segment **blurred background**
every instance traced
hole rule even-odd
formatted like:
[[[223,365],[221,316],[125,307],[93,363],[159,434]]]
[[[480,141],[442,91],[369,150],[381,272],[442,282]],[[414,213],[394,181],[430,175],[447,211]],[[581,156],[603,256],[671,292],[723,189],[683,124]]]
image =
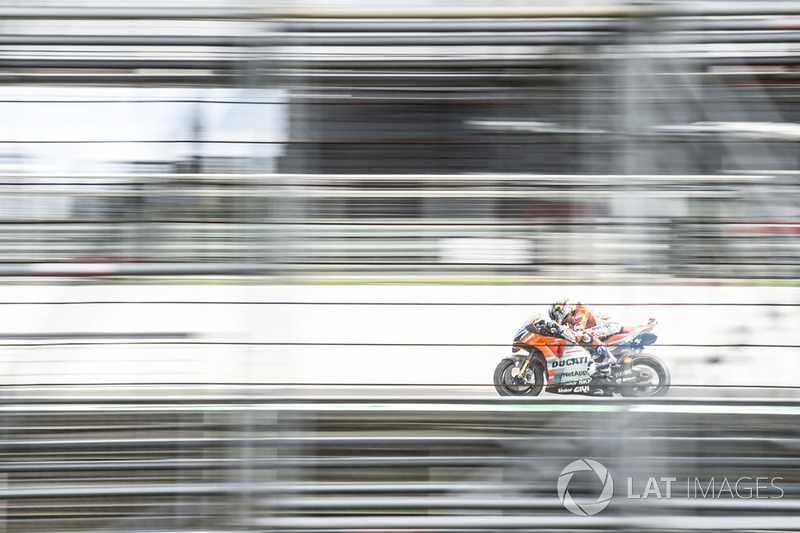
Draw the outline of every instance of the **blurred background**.
[[[800,4],[786,1],[397,1],[389,5],[356,0],[306,2],[173,0],[125,2],[0,0],[0,457],[0,531],[291,531],[313,532],[559,530],[797,530],[800,511],[797,417],[800,275]],[[496,399],[490,376],[526,316],[564,297],[596,307],[631,325],[658,318],[662,333],[652,349],[672,371],[673,391],[664,401],[584,400],[547,394],[531,400]],[[563,467],[584,456],[603,462],[616,481],[614,502],[596,518],[574,517],[560,503],[554,487]],[[765,497],[698,497],[692,481],[743,480],[742,487],[769,486]],[[677,477],[681,498],[638,499],[649,478]],[[593,502],[598,480],[576,478],[572,493]]]
[[[109,6],[102,2],[2,3],[1,96],[2,272],[26,275],[36,263],[109,262],[122,273],[266,273],[279,276],[523,276],[544,280],[649,282],[675,278],[792,280],[797,278],[798,59],[798,9],[791,3],[694,3],[516,2],[481,3],[409,2],[385,6],[342,1],[316,4],[157,2]]]

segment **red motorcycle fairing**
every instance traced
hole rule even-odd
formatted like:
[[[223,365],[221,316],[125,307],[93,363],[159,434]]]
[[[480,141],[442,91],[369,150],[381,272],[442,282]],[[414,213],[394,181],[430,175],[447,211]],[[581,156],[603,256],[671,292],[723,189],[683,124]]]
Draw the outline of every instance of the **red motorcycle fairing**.
[[[514,350],[524,349],[531,353],[532,361],[536,359],[546,370],[545,377],[545,385],[574,384],[590,377],[591,353],[580,345],[568,344],[566,340],[551,335],[556,333],[545,326],[548,322],[542,313],[535,313],[526,322],[514,337]],[[604,340],[604,342],[615,356],[620,357],[625,355],[655,341],[658,323],[652,318],[648,324],[623,328],[621,332]]]
[[[618,361],[605,373],[584,374],[584,364],[587,370],[591,367],[592,357],[588,347],[568,343],[564,338],[557,338],[559,328],[541,314],[536,314],[516,333],[512,347],[515,356],[503,358],[494,371],[494,387],[501,396],[537,396],[543,391],[561,394],[578,394],[594,396],[612,396],[616,394],[633,397],[648,397],[663,396],[668,393],[671,382],[669,370],[657,356],[643,352],[644,347],[654,343],[657,337],[658,323],[652,318],[648,324],[623,329],[617,334],[603,340]]]
[[[574,383],[590,378],[590,365],[592,362],[591,354],[585,349],[580,346],[574,345],[570,345],[565,348],[563,355],[555,360],[549,361],[548,372],[549,378],[548,385]]]
[[[568,345],[566,340],[542,335],[528,331],[514,346],[532,352],[532,357],[540,363],[546,370],[545,376],[546,380],[545,384],[549,385],[572,382],[576,382],[589,377],[589,368],[592,358],[588,351],[577,345]]]

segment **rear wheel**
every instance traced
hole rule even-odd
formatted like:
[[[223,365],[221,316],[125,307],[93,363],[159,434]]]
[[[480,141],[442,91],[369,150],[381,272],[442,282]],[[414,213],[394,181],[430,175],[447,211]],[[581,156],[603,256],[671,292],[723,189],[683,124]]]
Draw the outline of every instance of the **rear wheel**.
[[[631,365],[633,372],[637,379],[620,386],[619,391],[622,396],[631,397],[655,397],[667,395],[671,382],[671,377],[669,371],[666,366],[661,360],[654,356],[649,354],[642,353],[633,356]]]
[[[515,367],[516,362],[515,358],[506,358],[499,363],[494,372],[494,385],[498,393],[502,396],[536,396],[540,394],[544,385],[544,371],[540,363],[534,361],[530,370],[531,376],[527,381],[513,375],[512,371]]]

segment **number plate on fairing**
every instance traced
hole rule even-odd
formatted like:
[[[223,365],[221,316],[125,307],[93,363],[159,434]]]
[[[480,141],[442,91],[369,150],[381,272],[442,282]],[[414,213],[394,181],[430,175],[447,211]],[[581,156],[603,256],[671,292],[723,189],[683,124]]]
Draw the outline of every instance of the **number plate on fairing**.
[[[562,357],[549,361],[549,370],[556,371],[550,384],[574,383],[589,377],[589,367],[592,360],[588,352],[579,346],[568,346]]]

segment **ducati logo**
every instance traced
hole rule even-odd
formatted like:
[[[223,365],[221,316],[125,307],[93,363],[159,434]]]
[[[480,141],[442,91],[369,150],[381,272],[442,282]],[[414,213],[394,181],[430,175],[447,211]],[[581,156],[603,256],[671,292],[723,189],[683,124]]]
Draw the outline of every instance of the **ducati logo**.
[[[554,361],[550,364],[551,368],[563,367],[578,364],[584,364],[588,363],[589,357],[575,357],[570,359]]]
[[[558,496],[565,508],[574,514],[581,516],[592,516],[598,514],[607,507],[611,500],[613,495],[613,481],[611,475],[603,465],[596,461],[589,459],[581,459],[573,462],[566,466],[559,476],[557,487]],[[574,474],[582,471],[593,471],[598,477],[603,485],[602,490],[595,503],[577,503],[569,493],[568,486]]]

